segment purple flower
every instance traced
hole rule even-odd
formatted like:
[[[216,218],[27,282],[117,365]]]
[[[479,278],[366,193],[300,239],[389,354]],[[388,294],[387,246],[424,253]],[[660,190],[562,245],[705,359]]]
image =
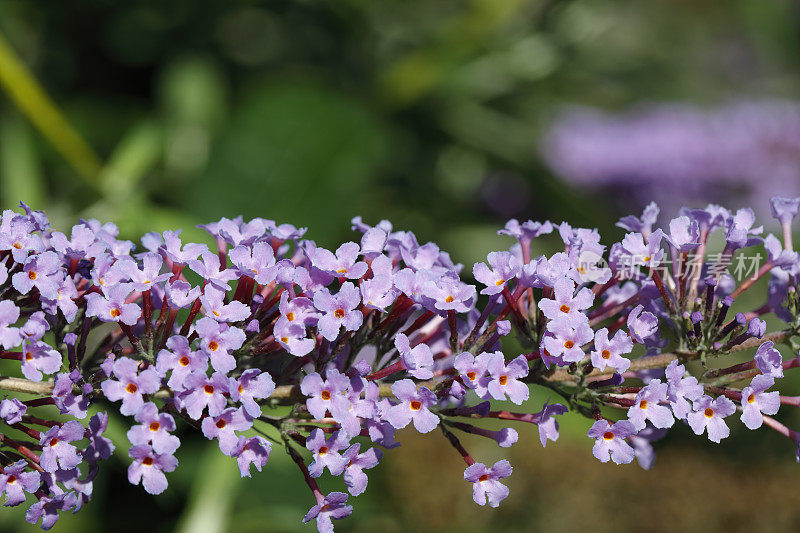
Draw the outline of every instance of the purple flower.
[[[479,397],[484,398],[488,393],[485,377],[487,370],[487,359],[486,355],[477,358],[468,352],[463,352],[454,359],[453,367],[457,370],[464,385],[468,388],[474,390]]]
[[[270,374],[256,369],[249,369],[244,371],[238,379],[230,378],[229,388],[230,396],[233,401],[239,401],[250,417],[256,418],[262,415],[261,408],[254,400],[268,398],[273,392],[275,388],[275,384]]]
[[[173,455],[180,445],[179,438],[171,434],[176,428],[173,417],[166,413],[159,413],[157,406],[151,402],[147,402],[134,417],[139,424],[131,427],[127,434],[128,440],[134,445],[151,445],[154,453]]]
[[[350,282],[345,282],[335,296],[325,287],[314,293],[314,306],[324,314],[319,318],[318,325],[319,332],[329,341],[334,341],[343,325],[346,331],[355,331],[360,327],[363,321],[363,315],[357,308],[360,302],[360,291]]]
[[[236,458],[241,477],[251,477],[250,469],[250,465],[253,464],[260,473],[263,466],[266,465],[272,446],[264,437],[258,436],[247,438],[240,436],[236,446],[232,451],[231,456]]]
[[[40,484],[40,475],[37,471],[25,472],[28,462],[21,460],[4,467],[4,473],[0,474],[0,495],[5,494],[6,500],[3,506],[16,506],[26,500],[25,492],[33,494],[38,488]]]
[[[132,260],[121,259],[117,264],[121,272],[130,280],[133,290],[140,291],[146,291],[151,289],[155,284],[160,283],[167,279],[172,275],[168,273],[159,274],[163,263],[163,259],[159,254],[153,253],[145,253],[142,259],[143,268],[140,270],[137,264]]]
[[[26,513],[25,518],[28,523],[35,525],[40,519],[42,520],[41,529],[48,530],[54,526],[59,517],[59,513],[73,508],[76,504],[76,497],[74,492],[69,492],[57,494],[52,497],[44,495],[39,498],[38,502],[32,504]]]
[[[637,431],[645,429],[647,419],[657,428],[670,428],[674,423],[674,419],[670,408],[660,403],[667,403],[668,389],[668,383],[662,383],[659,379],[654,379],[638,392],[636,397],[635,404],[628,409],[628,418]]]
[[[231,407],[224,410],[217,416],[209,416],[204,418],[201,425],[203,433],[208,440],[217,438],[220,450],[226,455],[232,455],[238,443],[238,437],[235,431],[246,431],[252,427],[252,421],[241,408],[235,408]]]
[[[595,332],[594,343],[594,351],[591,352],[591,361],[593,366],[601,371],[608,367],[614,368],[619,373],[625,372],[631,365],[631,360],[621,355],[629,353],[633,348],[633,343],[628,335],[619,329],[611,340],[608,337],[608,332],[607,328],[603,328]]]
[[[194,373],[189,375],[185,381],[186,392],[181,395],[181,401],[188,415],[195,420],[199,419],[204,409],[208,406],[208,415],[213,417],[221,414],[227,403],[224,394],[228,392],[228,378],[224,373],[214,372],[211,377]]]
[[[509,489],[498,480],[511,476],[513,469],[507,460],[499,460],[491,468],[487,468],[484,463],[475,463],[467,467],[464,472],[464,479],[469,482],[473,483],[473,500],[479,505],[485,505],[488,503],[490,507],[497,508],[501,501],[507,497],[509,493]]]
[[[520,355],[506,365],[503,352],[498,352],[486,354],[486,367],[489,375],[486,379],[486,387],[490,395],[497,400],[505,400],[507,395],[509,400],[516,404],[520,405],[529,398],[529,387],[518,379],[528,376],[528,364],[525,355]]]
[[[756,367],[765,375],[775,378],[782,378],[784,375],[782,363],[782,357],[780,353],[774,346],[773,341],[766,341],[759,346],[754,356]]]
[[[31,256],[25,263],[22,272],[15,273],[12,277],[12,285],[20,294],[27,294],[32,288],[36,288],[43,297],[49,299],[55,299],[57,295],[57,289],[63,276],[61,269],[62,264],[58,254],[52,251],[46,251],[36,255]]]
[[[732,251],[743,247],[755,245],[760,242],[760,239],[751,237],[751,235],[757,235],[763,232],[763,227],[752,228],[755,221],[755,215],[751,208],[741,208],[729,219],[729,225],[726,237],[726,249]]]
[[[425,343],[421,343],[411,348],[408,337],[400,332],[395,338],[395,346],[408,373],[418,379],[430,379],[433,375],[433,355],[429,346]]]
[[[395,301],[400,292],[394,285],[393,278],[387,275],[378,274],[378,269],[383,262],[379,259],[384,258],[389,264],[389,269],[391,269],[391,260],[382,255],[372,261],[373,274],[375,275],[370,279],[361,281],[360,285],[360,289],[364,306],[371,309],[376,309],[384,313],[387,307]]]
[[[111,287],[107,292],[105,296],[95,293],[91,293],[86,296],[87,302],[86,315],[92,317],[96,317],[104,322],[121,322],[127,325],[132,326],[136,324],[141,315],[141,309],[136,303],[125,303],[133,288],[128,284],[118,284]]]
[[[82,419],[86,417],[88,408],[90,403],[88,398],[81,394],[77,395],[73,393],[73,381],[68,373],[61,373],[56,376],[52,394],[51,396],[56,406],[62,414],[69,414],[75,418]]]
[[[337,277],[344,277],[350,279],[358,279],[365,275],[368,268],[367,264],[362,261],[357,261],[360,250],[359,244],[352,242],[346,242],[337,249],[335,254],[328,250],[323,248],[317,248],[314,253],[312,259],[312,265],[322,271]]]
[[[745,426],[752,430],[759,428],[763,422],[763,414],[773,415],[778,412],[780,405],[780,400],[779,391],[767,392],[765,391],[775,384],[772,377],[764,375],[756,375],[752,380],[750,385],[742,389],[741,398],[742,414],[741,419]]]
[[[348,497],[347,493],[337,492],[331,492],[310,509],[303,519],[303,524],[316,519],[319,533],[331,533],[334,531],[332,519],[341,519],[351,515],[353,507],[346,504]]]
[[[474,286],[463,283],[453,271],[447,271],[438,279],[426,281],[423,286],[424,295],[430,298],[434,301],[434,307],[441,311],[453,310],[460,313],[467,312],[476,294],[476,290]]]
[[[543,340],[544,348],[543,361],[545,357],[560,358],[565,362],[581,362],[585,356],[582,346],[594,339],[594,332],[585,320],[575,321],[566,318],[549,322],[546,330],[550,333]]]
[[[782,226],[790,224],[793,219],[797,214],[800,207],[800,198],[794,198],[772,197],[770,201],[772,216],[779,220]]]
[[[60,426],[53,426],[41,435],[39,442],[42,447],[40,458],[40,465],[47,472],[54,472],[58,469],[69,470],[76,467],[81,461],[81,457],[77,452],[77,448],[70,443],[84,438],[84,428],[78,421],[72,420]]]
[[[185,265],[192,261],[197,259],[203,252],[208,251],[208,247],[204,244],[188,243],[182,246],[182,242],[180,236],[181,230],[173,231],[168,231],[163,232],[163,241],[164,243],[163,250],[169,260],[176,264]]]
[[[413,421],[414,427],[421,433],[431,432],[439,423],[439,418],[428,409],[436,405],[437,401],[435,394],[425,387],[420,387],[418,391],[412,379],[403,379],[392,384],[391,391],[401,402],[389,408],[384,417],[394,428],[399,429],[403,428]]]
[[[172,454],[157,454],[148,446],[132,446],[129,451],[129,455],[133,460],[128,469],[128,479],[131,484],[136,485],[140,483],[149,494],[156,495],[161,493],[167,488],[168,483],[164,472],[172,472],[178,466],[178,461]]]
[[[346,450],[342,455],[348,462],[343,474],[343,479],[351,495],[357,496],[364,492],[368,483],[368,476],[362,471],[365,469],[370,469],[376,466],[382,457],[382,453],[379,449],[372,447],[363,453],[359,454],[360,448],[360,443],[355,443]]]
[[[304,326],[311,326],[316,325],[319,315],[313,303],[309,298],[303,297],[293,297],[290,301],[289,296],[289,291],[285,291],[281,293],[279,309],[282,318],[287,322]]]
[[[316,344],[316,339],[307,337],[308,333],[304,326],[292,322],[286,321],[281,316],[275,324],[274,332],[275,340],[285,349],[291,354],[298,357],[304,356],[313,350]]]
[[[616,422],[612,426],[606,419],[602,419],[595,422],[588,432],[588,436],[595,439],[596,441],[593,447],[593,453],[596,458],[604,463],[610,460],[617,464],[626,464],[632,462],[634,458],[634,449],[627,443],[625,439],[636,434],[636,430],[632,423],[626,420]]]
[[[22,341],[18,327],[12,327],[12,324],[16,323],[19,318],[20,312],[19,308],[10,300],[2,300],[0,303],[0,346],[7,350],[10,350],[18,346]]]
[[[22,418],[25,414],[27,410],[27,406],[14,397],[9,399],[3,399],[0,403],[0,419],[4,420],[6,424],[11,425],[22,421]]]
[[[117,380],[108,379],[102,382],[101,387],[106,398],[112,401],[123,400],[120,409],[120,413],[127,416],[134,415],[141,409],[144,403],[143,395],[156,393],[160,386],[161,381],[156,370],[150,367],[137,374],[139,362],[126,357],[121,357],[113,363],[113,375]]]
[[[239,245],[229,252],[229,257],[240,276],[246,276],[251,278],[261,285],[265,285],[274,281],[277,273],[275,266],[275,256],[272,248],[267,242],[255,242],[252,247]]]
[[[78,312],[78,307],[74,300],[78,298],[78,292],[74,282],[71,278],[65,277],[59,284],[56,291],[56,298],[52,300],[43,297],[44,308],[51,314],[56,314],[56,309],[60,309],[63,314],[65,319],[70,323],[74,320]]]
[[[211,364],[215,371],[226,373],[236,368],[236,360],[230,353],[241,348],[246,338],[246,334],[239,328],[218,322],[208,317],[203,317],[195,324],[195,331],[199,334],[200,347],[204,353],[209,356]]]
[[[632,232],[640,232],[645,235],[649,235],[652,231],[652,227],[655,223],[660,212],[660,209],[655,202],[650,202],[644,209],[641,218],[631,215],[624,217],[617,222],[616,226],[617,226]]]
[[[555,281],[554,292],[554,299],[542,299],[539,303],[539,307],[546,317],[552,320],[557,320],[563,318],[568,318],[572,320],[578,320],[584,315],[580,312],[591,306],[594,299],[593,293],[590,289],[586,288],[581,289],[574,297],[575,284],[570,278],[562,277]]]
[[[191,351],[187,338],[179,335],[173,335],[166,342],[167,349],[162,349],[158,354],[155,367],[161,376],[166,376],[167,372],[171,372],[167,386],[176,391],[184,390],[184,383],[188,375],[195,372],[205,374],[208,367],[208,356],[200,351]]]
[[[61,232],[56,231],[51,234],[51,246],[58,252],[72,259],[93,259],[106,250],[106,245],[96,239],[95,232],[89,227],[83,224],[73,226],[70,240]]]
[[[476,280],[487,286],[486,288],[481,290],[481,294],[492,295],[500,293],[506,287],[509,280],[516,277],[519,273],[521,269],[521,264],[519,260],[509,252],[492,252],[487,255],[488,266],[484,263],[476,263],[473,268],[473,273]]]
[[[707,430],[709,440],[718,443],[729,435],[730,431],[727,425],[724,421],[724,418],[733,414],[736,410],[735,404],[729,399],[724,396],[720,396],[713,400],[711,397],[704,395],[694,403],[694,411],[689,413],[687,417],[688,422],[695,434],[700,435]]]
[[[691,376],[686,377],[685,366],[678,363],[677,359],[671,362],[667,367],[665,371],[668,384],[668,396],[674,415],[680,419],[685,419],[691,410],[691,406],[688,400],[694,401],[700,398],[703,394],[703,388],[695,377]]]
[[[62,366],[62,355],[47,344],[39,341],[25,343],[22,351],[23,355],[22,360],[21,371],[26,378],[33,381],[41,381],[43,374],[52,374],[59,371]]]
[[[309,412],[317,419],[325,418],[327,412],[331,410],[332,406],[332,399],[340,395],[346,391],[349,386],[350,382],[349,378],[336,370],[329,367],[326,372],[327,380],[323,380],[321,376],[315,372],[308,375],[304,378],[301,384],[301,393],[309,397],[306,402],[306,406]]]
[[[641,233],[628,233],[621,242],[623,251],[627,254],[628,266],[632,267],[641,265],[650,268],[654,268],[658,266],[665,253],[661,249],[661,241],[664,235],[661,230],[657,230],[649,235],[646,243]]]
[[[785,249],[782,243],[773,235],[769,234],[764,240],[764,247],[768,257],[769,262],[774,266],[789,269],[797,263],[798,259],[798,253]]]
[[[108,424],[108,414],[104,412],[98,412],[90,418],[87,432],[86,433],[89,443],[83,454],[84,459],[92,463],[109,458],[115,449],[115,447],[111,440],[103,436]]]
[[[0,228],[0,250],[10,250],[15,263],[24,263],[27,257],[30,252],[38,253],[44,251],[44,244],[40,236],[34,232],[33,225],[22,217],[17,216],[13,211],[8,211],[16,217],[10,220],[5,215],[3,218],[3,224]]]
[[[326,439],[324,432],[318,428],[312,431],[306,441],[306,448],[312,452],[314,461],[309,465],[308,469],[311,476],[315,478],[321,476],[326,467],[332,475],[337,476],[343,473],[350,459],[343,456],[340,452],[349,446],[349,440],[346,433],[339,431],[336,432]]]
[[[239,301],[234,300],[226,304],[224,301],[226,293],[208,284],[200,297],[206,316],[207,316],[219,322],[236,322],[244,320],[250,316],[250,308],[245,304]]]
[[[556,441],[559,436],[559,426],[555,416],[564,414],[569,411],[566,406],[559,404],[548,404],[546,401],[541,412],[534,414],[534,420],[538,427],[539,431],[540,441],[544,448],[548,440]]]
[[[166,284],[166,297],[170,307],[173,309],[181,309],[192,305],[195,300],[200,297],[202,292],[200,287],[193,287],[187,282],[181,280]]]
[[[220,270],[221,266],[218,254],[209,251],[201,253],[200,260],[193,260],[189,262],[188,267],[202,277],[207,282],[218,290],[225,291],[230,290],[229,282],[237,278],[237,272],[233,269],[228,269]]]
[[[664,237],[670,245],[682,253],[688,252],[696,248],[700,245],[699,238],[699,227],[697,221],[691,219],[687,216],[681,216],[671,220],[669,225],[670,229],[670,234]]]
[[[521,224],[517,219],[511,219],[506,224],[504,229],[498,230],[498,235],[507,235],[515,238],[520,241],[528,241],[533,238],[536,238],[543,234],[550,234],[553,230],[553,224],[549,221],[541,222],[529,220]]]
[[[645,339],[651,337],[658,329],[658,320],[655,315],[647,311],[643,311],[644,305],[638,305],[628,314],[627,321],[628,329],[633,340],[640,343],[644,343]]]

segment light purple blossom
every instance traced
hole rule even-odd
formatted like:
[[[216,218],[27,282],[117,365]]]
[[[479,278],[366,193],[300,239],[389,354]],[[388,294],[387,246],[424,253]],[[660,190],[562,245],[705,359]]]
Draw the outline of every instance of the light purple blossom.
[[[178,464],[178,460],[173,455],[167,454],[157,454],[148,446],[132,446],[129,451],[129,455],[133,460],[128,469],[128,479],[131,484],[136,485],[140,483],[149,494],[157,495],[166,490],[168,483],[164,472],[170,472],[174,471]]]
[[[454,359],[453,367],[457,370],[464,385],[468,388],[474,390],[479,397],[485,398],[488,393],[485,377],[487,370],[487,354],[475,358],[470,352],[463,352]]]
[[[741,419],[745,426],[752,430],[759,428],[763,423],[763,414],[773,415],[778,412],[780,405],[780,399],[779,392],[775,391],[771,392],[766,392],[770,387],[774,385],[774,378],[763,374],[754,376],[749,386],[742,389],[741,398],[742,415]]]
[[[689,400],[694,401],[699,399],[703,394],[703,388],[694,376],[687,376],[684,365],[679,364],[677,359],[671,362],[667,367],[665,371],[668,385],[668,397],[675,417],[682,419],[686,418],[692,408]]]
[[[707,431],[709,440],[718,443],[729,435],[730,431],[724,420],[724,418],[733,414],[736,410],[734,403],[723,395],[713,399],[705,394],[694,403],[694,410],[688,414],[687,421],[695,434],[700,435]]]
[[[260,473],[267,462],[273,445],[265,438],[258,435],[250,438],[246,438],[240,435],[236,446],[232,451],[231,456],[236,458],[241,477],[251,477],[250,469],[250,465],[254,465]]]
[[[655,315],[647,311],[643,311],[644,305],[638,305],[628,314],[627,321],[628,329],[633,340],[639,343],[644,343],[644,341],[654,335],[658,330],[658,320]]]
[[[759,346],[754,356],[756,367],[765,375],[775,378],[782,378],[784,375],[782,363],[782,357],[780,353],[774,346],[773,341],[766,341]]]
[[[87,306],[86,315],[92,317],[96,317],[104,322],[120,322],[127,325],[132,326],[136,324],[141,315],[141,309],[136,303],[126,303],[126,300],[132,291],[132,287],[128,284],[116,284],[107,290],[107,294],[103,295],[95,293],[91,293],[86,296],[87,302]]]
[[[255,242],[252,246],[247,246],[239,245],[229,252],[229,257],[239,275],[250,277],[260,284],[265,285],[274,281],[277,273],[275,266],[275,256],[272,248],[267,242]]]
[[[15,398],[7,398],[0,401],[0,417],[6,424],[11,425],[22,421],[22,418],[25,414],[27,410],[27,406],[17,399]]]
[[[436,279],[429,280],[423,284],[424,295],[434,301],[433,305],[437,310],[444,311],[453,310],[460,313],[467,312],[474,299],[476,292],[475,287],[462,282],[453,271],[448,271],[440,277]]]
[[[131,427],[127,433],[128,440],[134,445],[150,445],[156,454],[174,454],[180,445],[180,441],[178,437],[171,434],[177,428],[172,416],[166,413],[160,413],[156,405],[149,401],[135,414],[135,419],[139,424]]]
[[[411,348],[408,337],[400,332],[395,338],[395,346],[408,373],[418,379],[430,379],[433,375],[433,354],[429,346],[424,343],[420,343]]]
[[[525,356],[521,355],[506,364],[503,352],[498,351],[486,355],[486,368],[488,373],[486,387],[490,395],[497,400],[505,400],[507,395],[509,400],[516,404],[520,405],[529,398],[530,391],[527,385],[519,380],[528,375],[528,364]]]
[[[238,379],[231,377],[229,385],[230,396],[233,401],[237,401],[241,403],[244,409],[250,417],[255,418],[259,417],[262,413],[261,408],[255,400],[268,398],[273,392],[275,388],[275,384],[271,376],[268,372],[262,372],[257,369],[249,369],[244,371]]]
[[[635,400],[635,404],[628,409],[628,418],[637,431],[644,429],[648,420],[657,428],[670,428],[674,423],[674,418],[670,408],[661,403],[667,403],[668,389],[668,383],[662,383],[659,379],[654,379],[638,392]]]
[[[413,381],[409,379],[403,379],[392,384],[391,390],[400,403],[389,408],[384,417],[394,428],[399,429],[403,428],[413,421],[414,427],[421,433],[426,433],[435,429],[439,422],[439,418],[429,410],[437,403],[436,396],[428,389],[424,387],[417,388]]]
[[[346,433],[338,431],[326,438],[324,432],[318,428],[312,431],[306,441],[306,448],[313,453],[313,461],[308,468],[309,472],[312,477],[320,477],[326,467],[332,475],[337,476],[342,474],[347,466],[350,458],[344,456],[340,453],[348,447],[350,443]]]
[[[348,497],[347,493],[337,492],[331,492],[310,509],[303,519],[303,524],[316,519],[319,533],[331,533],[334,531],[332,519],[341,519],[347,517],[352,513],[353,507],[346,504]]]
[[[628,335],[618,329],[613,338],[609,339],[607,328],[602,328],[595,332],[594,343],[594,349],[591,353],[591,362],[594,367],[601,371],[609,367],[613,368],[620,373],[624,372],[630,367],[631,361],[622,355],[632,352],[633,347],[633,343]]]
[[[476,263],[473,268],[473,273],[477,281],[482,283],[487,286],[479,292],[482,294],[493,295],[500,293],[506,287],[508,281],[516,277],[521,269],[521,262],[513,255],[509,252],[490,252],[487,257],[488,266],[484,263]]]
[[[181,395],[181,402],[187,413],[193,419],[199,419],[203,411],[207,407],[209,416],[214,417],[221,414],[227,403],[224,393],[228,393],[229,380],[226,375],[217,371],[208,377],[203,374],[192,373],[185,379],[186,392]]]
[[[626,420],[619,421],[611,425],[606,419],[602,419],[595,422],[588,432],[588,436],[595,439],[595,443],[593,447],[593,453],[596,458],[604,463],[610,460],[617,464],[626,464],[632,462],[634,458],[634,449],[627,443],[625,439],[638,433],[632,423]]]
[[[382,457],[382,453],[378,448],[372,447],[364,452],[359,454],[360,448],[360,443],[355,443],[343,452],[342,456],[348,460],[348,462],[343,473],[343,480],[351,495],[357,496],[365,491],[368,483],[368,477],[362,470],[374,468]]]
[[[574,296],[575,284],[570,278],[562,277],[555,281],[554,292],[554,299],[542,299],[539,303],[539,307],[546,317],[552,320],[556,320],[564,318],[568,318],[572,320],[578,320],[584,314],[580,313],[591,306],[594,299],[593,292],[587,288],[583,288]]]
[[[42,341],[35,341],[33,342],[26,342],[23,346],[21,371],[26,378],[33,381],[41,381],[44,374],[52,374],[58,372],[61,368],[63,363],[61,354]]]
[[[321,376],[315,372],[308,375],[304,378],[301,384],[301,393],[309,397],[306,401],[306,406],[309,412],[317,419],[325,418],[326,412],[331,410],[332,406],[332,399],[340,395],[346,391],[350,383],[350,379],[333,368],[329,367],[326,372],[326,380],[323,380]]]
[[[184,383],[188,375],[192,373],[205,373],[208,367],[208,356],[201,351],[191,351],[187,338],[179,335],[173,335],[167,340],[166,349],[162,349],[158,354],[156,362],[156,369],[163,378],[169,371],[170,375],[167,386],[176,391],[181,391],[185,388]]]
[[[58,469],[69,470],[76,467],[82,461],[75,446],[69,443],[82,439],[84,435],[84,428],[78,421],[70,420],[60,426],[53,426],[40,436],[39,443],[42,447],[40,458],[40,465],[45,471],[53,473]]]
[[[541,411],[533,416],[533,420],[538,425],[540,441],[545,448],[548,440],[557,441],[559,436],[559,426],[555,416],[564,414],[568,411],[567,407],[561,404],[550,404],[546,401]]]
[[[135,415],[142,407],[144,403],[143,394],[152,394],[158,391],[161,380],[156,370],[150,367],[138,374],[138,362],[126,357],[121,357],[113,363],[113,375],[117,380],[110,379],[103,381],[101,385],[102,390],[107,399],[114,401],[123,400],[119,411],[124,415]]]
[[[511,466],[507,460],[499,460],[491,468],[487,468],[485,464],[481,463],[475,463],[467,467],[464,472],[464,479],[469,482],[473,483],[473,500],[479,505],[485,505],[488,503],[490,507],[498,507],[501,501],[507,497],[509,493],[509,489],[503,484],[499,480],[510,476],[513,470]]]
[[[360,327],[363,321],[363,315],[357,308],[361,301],[360,292],[351,282],[344,282],[337,294],[332,295],[326,287],[314,293],[314,306],[324,314],[318,320],[318,330],[328,341],[334,341],[338,335],[342,326],[348,331],[355,331]]]
[[[232,455],[238,443],[237,431],[245,431],[251,428],[253,424],[251,418],[249,418],[243,409],[230,407],[224,410],[218,415],[213,415],[203,418],[201,426],[202,431],[206,438],[210,440],[216,438],[221,452],[227,455]]]
[[[200,260],[193,260],[189,262],[188,267],[202,277],[206,282],[219,290],[225,291],[230,290],[229,282],[237,279],[237,273],[235,269],[222,269],[218,255],[209,251],[201,253]]]
[[[241,348],[246,338],[245,332],[238,328],[212,319],[208,317],[203,317],[195,324],[195,331],[199,334],[200,347],[204,353],[209,356],[211,364],[215,371],[226,373],[236,368],[236,360],[231,353]]]
[[[368,267],[365,262],[357,260],[360,252],[360,248],[358,244],[354,242],[345,242],[337,249],[335,254],[328,250],[323,248],[317,248],[314,253],[312,259],[313,266],[336,277],[343,277],[349,279],[360,279],[367,271]]]
[[[20,310],[11,300],[2,300],[0,303],[0,346],[7,350],[10,350],[18,346],[22,341],[19,330],[19,328],[11,326],[19,320]]]
[[[0,474],[0,496],[5,495],[6,499],[4,506],[15,506],[25,501],[26,497],[25,492],[33,494],[38,488],[40,484],[40,474],[35,471],[25,472],[28,462],[21,460],[4,467],[4,473]]]
[[[571,320],[567,318],[551,321],[547,327],[548,335],[543,338],[544,351],[542,359],[547,362],[546,358],[560,358],[565,362],[581,362],[586,355],[581,347],[594,339],[594,332],[585,320]]]
[[[27,294],[32,288],[36,288],[44,298],[52,299],[56,299],[56,292],[63,274],[60,269],[62,264],[58,254],[52,251],[46,251],[36,255],[31,256],[26,260],[21,272],[18,272],[12,276],[12,285],[20,294]]]

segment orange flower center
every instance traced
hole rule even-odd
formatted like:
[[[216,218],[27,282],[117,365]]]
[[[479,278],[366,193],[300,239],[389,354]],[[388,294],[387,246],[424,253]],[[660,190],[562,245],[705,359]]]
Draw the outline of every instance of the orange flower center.
[[[129,383],[126,387],[126,391],[131,394],[137,393],[138,387],[137,385],[133,383]]]
[[[30,280],[36,280],[37,278],[38,277],[36,272],[31,270],[31,271],[28,272],[28,276]]]
[[[184,367],[189,365],[190,363],[190,361],[188,357],[186,356],[184,356],[180,358],[179,363]]]
[[[288,343],[289,338],[285,336],[283,337],[281,337],[281,342],[286,343]]]
[[[560,311],[564,313],[568,313],[571,311],[571,307],[565,304],[564,304],[560,307]]]
[[[153,463],[154,462],[152,458],[150,457],[146,457],[142,460],[142,464],[146,466],[151,466]]]
[[[505,280],[501,279],[495,282],[496,286],[501,286],[504,282],[505,284]]]
[[[484,482],[488,480],[489,479],[489,475],[487,474],[485,474],[481,476],[480,475],[479,480],[480,482]]]
[[[747,399],[748,403],[752,404],[753,403],[755,402],[755,395],[751,393],[748,397]]]
[[[117,308],[112,308],[109,313],[112,318],[116,318],[120,316],[121,315],[121,311]]]
[[[705,409],[704,414],[707,418],[710,418],[714,416],[714,412],[712,408],[711,409],[710,407]]]
[[[571,349],[574,347],[574,343],[572,340],[568,340],[564,343],[564,347],[567,349]]]
[[[508,376],[506,375],[501,375],[498,380],[500,385],[503,386],[504,386],[507,384],[508,380]]]
[[[58,438],[54,438],[56,437],[52,438],[49,444],[51,447],[55,447],[59,442]]]
[[[422,405],[423,404],[419,401],[418,401],[415,400],[410,402],[410,406],[411,410],[417,411],[421,409]]]
[[[22,247],[21,243],[17,242],[16,241],[13,245],[14,248],[20,250],[18,249],[22,249]]]
[[[225,428],[226,424],[225,420],[221,419],[216,422],[216,427],[219,429]]]
[[[322,399],[326,401],[329,400],[330,400],[331,396],[330,392],[327,390],[323,390],[320,395]]]
[[[640,409],[645,410],[647,409],[648,404],[647,400],[641,400],[640,405],[639,404]]]
[[[329,449],[327,446],[322,446],[319,450],[319,455],[323,455],[328,453]]]
[[[448,296],[445,298],[445,302],[448,303],[450,303],[454,301],[454,298],[452,296]]]
[[[6,480],[8,484],[12,484],[16,482],[16,478],[17,479],[15,475],[10,475]]]
[[[344,318],[345,314],[345,312],[343,309],[339,308],[334,311],[334,316],[339,319],[340,319]]]
[[[613,432],[609,431],[608,431],[603,434],[604,441],[605,440],[613,440],[614,438],[614,436]]]
[[[159,430],[160,428],[160,423],[158,422],[153,422],[149,425],[149,429],[153,432],[155,432]]]
[[[347,270],[346,268],[341,268],[343,269],[338,269],[337,272],[339,274],[344,274],[348,271]]]
[[[208,346],[211,351],[217,351],[219,347],[218,343],[214,341],[211,341]]]
[[[26,361],[31,361],[33,358],[32,353],[27,351],[25,357]]]
[[[474,381],[475,380],[477,376],[476,372],[472,371],[471,371],[467,373],[467,376],[470,381]]]
[[[213,386],[209,384],[208,384],[204,386],[204,392],[207,394],[213,394],[215,390]]]
[[[292,312],[288,312],[286,316],[287,320],[292,321],[294,320],[294,313]]]
[[[606,359],[610,359],[611,355],[610,351],[608,350],[603,350],[601,353],[602,358],[608,360]]]

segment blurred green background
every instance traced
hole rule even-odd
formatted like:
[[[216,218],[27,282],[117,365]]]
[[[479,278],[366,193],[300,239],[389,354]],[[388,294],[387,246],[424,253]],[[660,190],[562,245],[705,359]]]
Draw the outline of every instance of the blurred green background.
[[[263,217],[310,227],[309,237],[328,247],[351,237],[349,219],[358,214],[373,223],[384,217],[440,245],[467,266],[509,242],[494,235],[509,217],[562,220],[602,228],[606,243],[622,234],[612,225],[622,212],[612,197],[570,187],[546,170],[536,144],[561,106],[577,103],[618,110],[649,100],[712,104],[734,97],[796,97],[800,92],[800,9],[795,2],[738,0],[567,1],[519,0],[153,1],[149,2],[0,0],[0,204],[14,208],[20,199],[47,212],[60,230],[87,216],[117,222],[128,239],[152,230],[182,227],[194,238],[203,238],[193,225],[227,216]],[[462,477],[463,463],[438,432],[423,437],[402,430],[403,447],[390,453],[371,477],[367,493],[355,499],[356,514],[336,526],[341,531],[542,531],[797,530],[800,526],[799,477],[789,442],[765,430],[746,432],[733,420],[734,437],[715,447],[680,427],[656,447],[664,450],[652,471],[599,464],[591,455],[587,421],[564,416],[561,439],[542,451],[535,428],[520,427],[520,442],[509,451],[470,437],[463,440],[473,454],[488,463],[508,455],[515,467],[510,496],[498,510],[477,508]],[[76,517],[62,517],[55,531],[312,531],[299,520],[312,502],[300,476],[283,452],[276,450],[263,474],[239,481],[235,464],[202,439],[187,439],[178,454],[183,467],[170,476],[170,490],[155,499],[125,481],[124,420],[113,421],[120,452],[95,483],[94,501]],[[2,510],[2,531],[24,530],[18,510]],[[323,481],[326,491],[341,488]],[[548,395],[536,390],[539,404]]]

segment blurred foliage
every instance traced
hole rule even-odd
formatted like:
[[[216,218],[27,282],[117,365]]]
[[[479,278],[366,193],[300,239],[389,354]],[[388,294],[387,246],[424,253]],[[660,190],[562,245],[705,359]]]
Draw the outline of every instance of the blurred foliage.
[[[386,218],[440,244],[468,266],[505,242],[494,233],[509,217],[562,220],[602,228],[609,239],[620,234],[609,199],[571,189],[549,175],[536,155],[537,137],[561,105],[578,103],[617,109],[647,100],[687,100],[707,104],[742,95],[798,97],[800,7],[793,1],[654,0],[646,3],[617,0],[337,0],[214,1],[0,0],[0,204],[12,208],[20,199],[45,210],[62,230],[82,215],[116,221],[128,239],[150,230],[183,227],[192,239],[203,238],[193,225],[227,216],[260,216],[310,227],[309,236],[327,246],[350,237],[349,218],[360,214],[371,222]],[[791,449],[775,435],[738,432],[733,440],[712,448],[680,431],[650,473],[598,464],[590,454],[585,421],[564,417],[562,440],[541,451],[533,428],[525,428],[510,455],[517,469],[511,480],[512,495],[500,511],[477,509],[461,476],[463,466],[437,433],[422,438],[403,431],[404,446],[386,457],[384,468],[372,473],[368,492],[357,499],[358,515],[336,526],[346,530],[532,530],[753,529],[770,520],[772,530],[798,530]],[[57,531],[142,530],[219,531],[297,530],[311,499],[288,458],[277,449],[263,474],[238,482],[234,463],[200,440],[189,438],[179,456],[186,466],[170,476],[170,491],[155,499],[125,482],[125,450],[96,482],[94,502],[83,513],[61,519]],[[489,443],[466,439],[487,462],[503,455]],[[19,510],[0,512],[0,530],[19,528]],[[115,419],[112,427],[123,444],[125,420]]]

